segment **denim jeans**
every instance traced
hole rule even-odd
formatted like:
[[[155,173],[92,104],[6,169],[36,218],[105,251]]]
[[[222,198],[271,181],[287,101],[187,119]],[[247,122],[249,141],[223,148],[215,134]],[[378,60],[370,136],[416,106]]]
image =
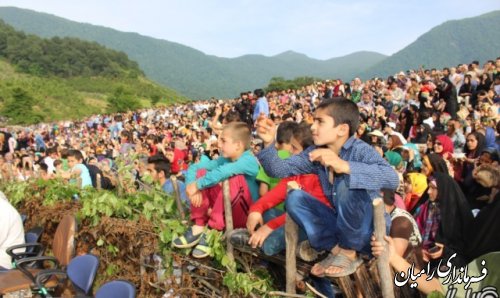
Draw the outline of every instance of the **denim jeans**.
[[[348,176],[342,175],[335,178],[335,186],[332,191],[333,202],[331,202],[335,209],[330,209],[307,193],[301,190],[295,190],[289,193],[286,202],[286,209],[289,214],[306,233],[312,247],[318,250],[325,250],[329,251],[338,244],[341,248],[354,250],[369,255],[371,254],[370,239],[373,232],[373,209],[372,200],[366,190],[360,189],[348,189]],[[386,213],[386,228],[389,229],[390,223],[390,219]]]
[[[273,231],[265,240],[261,248],[264,254],[270,256],[278,254],[286,248],[285,233],[285,226],[281,226]],[[267,211],[263,214],[263,218],[266,223],[274,218],[279,216],[283,214],[284,212],[276,208],[272,208]],[[299,228],[299,233],[298,238],[299,242],[302,241],[307,240],[307,236],[303,230]]]

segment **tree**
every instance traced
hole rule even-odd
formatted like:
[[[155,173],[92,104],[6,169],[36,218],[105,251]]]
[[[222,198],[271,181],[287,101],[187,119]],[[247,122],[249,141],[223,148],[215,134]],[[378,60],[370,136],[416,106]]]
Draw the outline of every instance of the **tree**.
[[[153,107],[157,105],[156,104],[160,101],[161,98],[160,95],[156,94],[153,94],[150,99],[151,101],[151,103]]]
[[[13,89],[12,94],[12,99],[7,102],[2,111],[4,115],[8,117],[10,122],[16,124],[32,124],[40,122],[44,119],[42,116],[34,111],[33,108],[35,101],[26,91],[18,87]]]
[[[112,96],[108,97],[108,111],[111,113],[119,113],[138,109],[142,107],[138,99],[134,98],[123,86],[119,86],[115,91]]]

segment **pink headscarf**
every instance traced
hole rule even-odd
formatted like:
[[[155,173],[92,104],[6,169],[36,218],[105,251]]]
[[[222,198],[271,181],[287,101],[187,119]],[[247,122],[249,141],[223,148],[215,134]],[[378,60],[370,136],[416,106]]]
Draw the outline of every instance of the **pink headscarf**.
[[[439,135],[436,137],[436,141],[439,141],[442,145],[443,147],[443,151],[438,154],[442,156],[443,158],[446,153],[452,154],[454,152],[454,148],[453,141],[448,136],[444,135]]]

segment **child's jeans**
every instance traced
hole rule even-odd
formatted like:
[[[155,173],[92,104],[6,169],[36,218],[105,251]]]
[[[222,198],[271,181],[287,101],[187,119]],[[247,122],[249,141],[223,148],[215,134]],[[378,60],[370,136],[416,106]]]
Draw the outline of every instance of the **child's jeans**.
[[[279,227],[272,231],[270,235],[266,238],[261,248],[264,254],[270,256],[275,255],[281,252],[286,249],[285,232],[285,225]],[[263,218],[265,223],[283,214],[285,212],[275,208],[273,208],[268,210],[263,214]],[[299,243],[302,241],[307,240],[307,236],[305,232],[299,227],[298,239]]]
[[[301,190],[294,190],[289,193],[286,200],[286,210],[299,226],[306,232],[311,246],[317,250],[324,250],[329,251],[337,244],[342,248],[355,250],[364,254],[371,255],[370,239],[373,232],[373,209],[372,200],[366,190],[349,189],[345,177],[341,178],[336,178],[336,187],[334,195],[334,202],[332,202],[336,209],[329,208],[317,200],[313,199],[309,194]],[[389,229],[390,225],[390,219],[386,213],[386,228]]]
[[[202,196],[202,203],[200,207],[195,207],[191,204],[191,219],[195,225],[204,226],[208,224],[209,227],[220,231],[224,230],[225,226],[223,195],[221,183],[219,183],[211,187],[201,190]],[[250,207],[253,203],[251,195],[247,184],[244,175],[237,175],[229,178],[233,221],[234,228],[242,228],[246,227],[246,223]],[[197,172],[198,177],[203,176],[205,173],[204,169]]]

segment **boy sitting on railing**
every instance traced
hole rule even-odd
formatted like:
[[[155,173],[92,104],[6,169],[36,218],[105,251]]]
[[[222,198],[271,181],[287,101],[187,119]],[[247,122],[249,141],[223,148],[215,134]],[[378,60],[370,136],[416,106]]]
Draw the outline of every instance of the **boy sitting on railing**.
[[[341,277],[353,273],[362,262],[358,253],[370,254],[370,238],[373,232],[373,214],[372,199],[379,197],[381,188],[396,189],[399,182],[397,174],[383,158],[369,145],[353,136],[357,128],[360,116],[356,104],[345,98],[325,99],[315,111],[314,122],[311,128],[315,145],[308,148],[300,154],[283,160],[278,157],[274,146],[268,146],[259,153],[258,157],[267,173],[275,177],[287,177],[296,175],[313,173],[318,175],[323,189],[334,209],[326,208],[324,204],[311,198],[310,194],[301,190],[294,190],[289,193],[286,200],[286,211],[300,227],[304,230],[313,249],[330,251],[330,255],[324,260],[313,267],[311,273],[317,276]],[[259,134],[263,140],[272,140],[274,127],[268,123],[266,117],[259,117],[257,124]]]
[[[299,187],[316,199],[325,204],[326,207],[332,208],[322,189],[317,175],[313,174],[305,174],[303,175],[295,176],[282,179],[274,188],[259,198],[259,200],[251,207],[247,222],[247,230],[236,231],[231,236],[231,242],[237,246],[243,246],[249,244],[253,248],[260,247],[265,255],[275,255],[285,249],[285,233],[284,229],[285,217],[284,211],[275,207],[284,202],[287,195],[287,184],[291,181],[295,181]],[[310,125],[304,123],[302,124],[296,124],[290,139],[290,150],[293,155],[299,154],[305,149],[313,144]],[[308,248],[305,242],[301,247],[305,249],[299,249],[299,254],[305,261],[312,261],[315,257],[315,252]],[[283,136],[279,134],[283,132],[282,123],[279,125],[276,139],[280,140]],[[307,238],[302,230],[298,240],[304,240]],[[266,146],[270,144],[265,143]]]
[[[234,227],[239,228],[245,227],[249,208],[258,197],[258,187],[255,179],[259,167],[256,159],[249,150],[251,133],[246,123],[236,122],[224,126],[219,142],[219,149],[222,156],[217,159],[194,164],[189,167],[186,177],[187,188],[186,192],[191,203],[191,219],[194,223],[185,234],[173,241],[174,246],[180,248],[190,248],[196,246],[192,253],[194,258],[203,258],[210,255],[210,249],[206,242],[205,231],[206,226],[218,230],[223,230],[225,226],[222,187],[218,184],[229,178],[231,193],[231,199]]]

